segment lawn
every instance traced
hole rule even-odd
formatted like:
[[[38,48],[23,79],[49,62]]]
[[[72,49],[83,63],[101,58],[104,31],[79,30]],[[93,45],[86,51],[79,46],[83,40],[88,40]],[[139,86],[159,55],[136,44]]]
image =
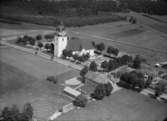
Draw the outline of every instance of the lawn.
[[[138,121],[162,121],[167,115],[167,104],[164,104],[157,101],[148,97],[142,95],[135,92],[134,92],[124,89],[121,90],[113,94],[109,97],[104,98],[102,101],[98,101],[89,103],[87,107],[82,109],[77,109],[70,112],[59,117],[56,121],[64,121],[68,119],[70,121],[98,121],[116,121],[114,120],[121,121],[131,121],[129,120]]]

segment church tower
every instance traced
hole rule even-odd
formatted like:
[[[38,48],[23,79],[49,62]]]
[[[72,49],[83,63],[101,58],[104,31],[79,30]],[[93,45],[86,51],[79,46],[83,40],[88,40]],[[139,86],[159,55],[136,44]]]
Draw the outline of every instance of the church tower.
[[[54,45],[54,56],[59,57],[61,57],[63,50],[66,49],[68,41],[68,39],[66,31],[64,26],[62,25],[60,25],[57,29],[57,31],[54,38],[54,43],[53,41]]]

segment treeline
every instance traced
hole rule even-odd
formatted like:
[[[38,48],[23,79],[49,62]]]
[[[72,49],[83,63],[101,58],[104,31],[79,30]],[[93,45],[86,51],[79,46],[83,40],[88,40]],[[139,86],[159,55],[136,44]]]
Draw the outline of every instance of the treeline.
[[[63,15],[68,16],[72,16],[76,15],[80,16],[91,15],[98,15],[100,11],[101,12],[117,12],[121,11],[132,10],[138,12],[143,12],[153,14],[157,14],[162,15],[167,14],[167,4],[165,0],[158,0],[154,1],[150,0],[67,0],[57,1],[39,0],[1,0],[1,5],[4,6],[17,6],[17,7],[25,10],[26,11],[30,11],[38,13],[36,14],[47,15],[45,14],[49,15],[49,14],[58,16],[58,15],[62,16]]]

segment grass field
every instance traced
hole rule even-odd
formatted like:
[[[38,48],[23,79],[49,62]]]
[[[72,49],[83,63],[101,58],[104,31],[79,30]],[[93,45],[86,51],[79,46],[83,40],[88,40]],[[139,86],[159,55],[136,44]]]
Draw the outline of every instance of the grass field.
[[[50,61],[51,60],[46,60],[42,58],[41,57],[26,53],[27,52],[22,52],[19,50],[18,50],[11,48],[7,47],[9,48],[2,48],[0,51],[1,61],[4,62],[8,63],[21,70],[39,79],[44,79],[48,76],[53,75],[55,76],[68,71],[72,69],[56,62]]]
[[[167,36],[163,34],[165,33],[158,32],[155,30],[151,28],[149,28],[143,25],[137,24],[133,25],[129,23],[125,22],[112,22],[114,23],[101,24],[92,26],[88,26],[77,28],[71,28],[69,31],[71,36],[76,36],[79,38],[81,38],[87,42],[84,43],[87,43],[93,41],[97,42],[97,43],[101,42],[105,42],[106,45],[112,45],[117,47],[122,51],[124,51],[133,54],[138,54],[142,55],[150,61],[156,63],[154,62],[165,61],[167,58],[167,40],[166,42]]]
[[[113,94],[109,97],[104,98],[102,101],[98,101],[89,103],[87,107],[82,109],[75,110],[63,115],[58,118],[58,121],[64,121],[68,119],[70,121],[98,121],[125,121],[161,121],[166,117],[167,113],[167,104],[163,104],[158,102],[158,101],[151,99],[148,97],[142,95],[135,92],[130,91],[123,89]]]
[[[53,85],[52,83],[48,82],[45,80],[39,80],[39,79],[32,76],[13,66],[7,64],[3,62],[0,62],[1,67],[0,70],[0,110],[5,106],[12,106],[10,105],[15,104],[19,107],[23,107],[23,106],[26,102],[30,102],[33,105],[35,117],[37,117],[41,119],[46,119],[50,116],[57,110],[64,105],[69,103],[69,99],[62,96],[61,95],[62,91],[62,87],[59,85]]]

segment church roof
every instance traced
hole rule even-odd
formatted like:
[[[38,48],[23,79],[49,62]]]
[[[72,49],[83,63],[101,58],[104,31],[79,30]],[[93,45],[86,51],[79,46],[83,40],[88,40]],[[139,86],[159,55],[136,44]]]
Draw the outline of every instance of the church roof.
[[[68,42],[67,46],[67,50],[71,50],[76,51],[80,49],[82,47],[84,49],[93,49],[94,48],[89,40],[84,40],[80,38],[77,38],[73,37],[69,39]]]

